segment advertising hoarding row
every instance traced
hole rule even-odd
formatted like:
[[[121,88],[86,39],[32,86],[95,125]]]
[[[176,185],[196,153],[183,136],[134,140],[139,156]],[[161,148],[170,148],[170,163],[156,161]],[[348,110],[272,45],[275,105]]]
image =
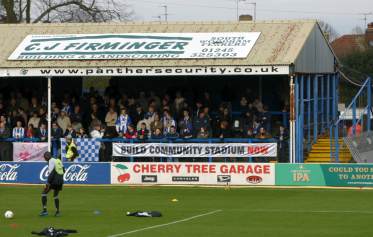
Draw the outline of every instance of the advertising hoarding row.
[[[107,184],[130,185],[229,185],[259,186],[263,185],[278,186],[324,186],[347,187],[373,187],[373,164],[282,164],[260,163],[200,163],[196,162],[192,163],[174,162],[122,162],[113,163],[65,163],[64,165],[66,170],[64,178],[66,184]],[[46,182],[48,175],[47,163],[43,162],[0,162],[0,183],[18,183],[41,184]]]

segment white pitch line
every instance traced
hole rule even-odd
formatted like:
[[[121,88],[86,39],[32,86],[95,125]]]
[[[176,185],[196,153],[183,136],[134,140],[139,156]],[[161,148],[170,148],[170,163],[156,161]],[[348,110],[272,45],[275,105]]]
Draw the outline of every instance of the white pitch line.
[[[288,210],[272,209],[274,210],[266,209],[259,209],[255,210],[249,210],[249,212],[273,212],[271,213],[275,212],[294,213],[327,213],[340,214],[344,214],[348,213],[353,214],[373,214],[373,211],[358,211],[340,210],[342,211],[334,210],[293,210],[295,211]]]
[[[158,228],[175,224],[188,221],[194,219],[205,216],[214,214],[223,211],[221,210],[216,210],[210,212],[198,215],[183,219],[167,223],[163,224],[156,225],[139,229],[134,230],[118,234],[107,236],[110,237],[117,237],[131,234],[147,230],[152,229]]]

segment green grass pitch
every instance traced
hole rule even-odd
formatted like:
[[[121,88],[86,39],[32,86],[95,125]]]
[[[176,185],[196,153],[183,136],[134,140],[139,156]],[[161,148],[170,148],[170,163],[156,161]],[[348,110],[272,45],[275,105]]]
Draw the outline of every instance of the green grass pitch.
[[[70,235],[74,237],[104,237],[128,232],[158,225],[158,228],[149,229],[117,236],[150,237],[244,237],[248,236],[257,237],[266,237],[275,236],[279,237],[352,236],[373,236],[373,190],[288,189],[240,188],[227,190],[220,188],[170,187],[65,187],[60,195],[62,217],[53,217],[54,209],[52,195],[48,196],[49,217],[39,217],[41,186],[0,186],[0,237],[22,237],[33,236],[29,233],[34,230],[38,231],[48,226],[53,226],[57,228],[77,229],[79,233]],[[124,212],[137,210],[157,210],[162,212],[164,216],[160,218],[146,218],[126,217]],[[9,209],[15,213],[14,219],[5,219],[2,214]],[[223,210],[218,212],[192,219],[188,218],[211,212],[216,210]],[[171,202],[175,197],[179,202]],[[182,222],[174,222],[187,219]]]

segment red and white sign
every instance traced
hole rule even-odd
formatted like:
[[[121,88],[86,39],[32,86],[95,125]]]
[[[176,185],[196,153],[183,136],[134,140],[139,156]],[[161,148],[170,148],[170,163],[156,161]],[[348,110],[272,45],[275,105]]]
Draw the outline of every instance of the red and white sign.
[[[44,161],[43,154],[48,151],[48,143],[34,143],[28,142],[30,143],[20,142],[14,142],[13,145],[13,161]]]
[[[177,157],[181,158],[186,157],[255,157],[277,157],[277,143],[216,143],[212,144],[204,143],[113,143],[113,156],[132,157]]]
[[[153,163],[129,162],[127,163],[111,163],[111,183],[114,184],[172,184],[211,185],[275,185],[275,168],[274,164],[266,163],[182,163],[178,162],[172,163]]]

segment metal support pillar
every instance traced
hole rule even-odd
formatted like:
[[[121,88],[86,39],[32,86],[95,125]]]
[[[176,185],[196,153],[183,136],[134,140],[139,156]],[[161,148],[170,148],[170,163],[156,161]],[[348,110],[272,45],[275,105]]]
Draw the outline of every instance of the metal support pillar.
[[[372,90],[371,85],[371,79],[369,76],[367,84],[367,131],[369,132],[371,129],[371,88]]]
[[[313,77],[313,103],[314,101],[313,110],[313,144],[317,142],[318,134],[318,76],[316,75],[314,76]]]
[[[292,163],[296,163],[295,162],[300,155],[299,150],[299,144],[298,140],[299,132],[299,116],[300,112],[299,91],[299,76],[297,75],[295,79],[295,128],[293,132],[294,134],[294,139],[293,137],[294,143],[295,156]]]
[[[327,93],[326,98],[327,96],[326,103],[326,120],[328,128],[330,125],[330,74],[328,74],[327,79]]]
[[[48,126],[48,150],[50,153],[52,149],[51,146],[52,143],[51,138],[51,119],[51,97],[52,83],[52,79],[53,78],[49,77],[47,79],[47,84],[48,96],[47,100],[48,106],[47,116]],[[53,155],[55,155],[54,153]]]
[[[307,150],[310,151],[311,149],[311,75],[308,75],[307,80],[307,116]]]
[[[296,114],[295,107],[295,100],[294,96],[295,92],[294,76],[291,76],[290,79],[290,111],[289,122],[290,128],[289,155],[289,161],[290,163],[294,163],[295,154],[295,112]]]
[[[324,75],[322,75],[321,78],[321,93],[320,97],[321,95],[320,101],[322,102],[320,103],[321,109],[320,107],[321,115],[321,133],[323,134],[325,131],[325,115],[324,110],[325,98],[325,94],[324,90],[325,84]]]

